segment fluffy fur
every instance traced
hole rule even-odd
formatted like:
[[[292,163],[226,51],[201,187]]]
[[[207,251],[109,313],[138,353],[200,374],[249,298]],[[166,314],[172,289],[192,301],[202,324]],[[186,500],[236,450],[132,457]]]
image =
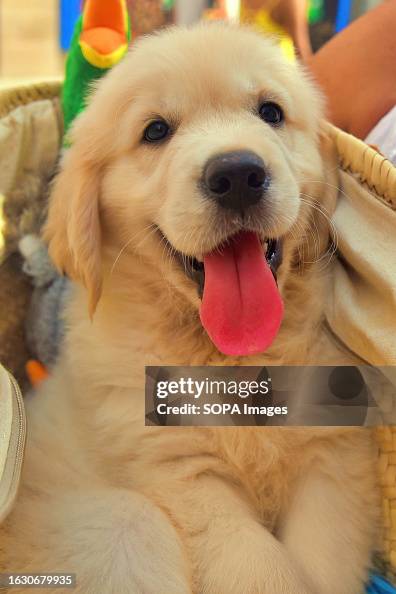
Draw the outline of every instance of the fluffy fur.
[[[68,331],[60,360],[47,383],[27,402],[30,432],[20,498],[1,533],[1,571],[75,571],[80,594],[361,594],[375,540],[377,505],[372,445],[367,431],[344,428],[313,429],[197,428],[144,428],[144,364],[259,364],[347,363],[351,361],[326,334],[322,324],[322,306],[328,282],[328,219],[336,203],[336,166],[326,139],[320,133],[321,99],[299,66],[285,61],[275,44],[249,30],[211,24],[189,30],[175,29],[138,41],[128,57],[98,85],[87,110],[74,126],[73,141],[54,186],[46,232],[54,262],[77,282],[67,314]],[[228,219],[200,194],[197,181],[205,161],[218,152],[245,148],[259,153],[272,172],[272,186],[263,210],[243,223],[263,234],[284,235],[285,255],[278,277],[287,312],[275,344],[261,357],[230,359],[217,352],[199,323],[197,290],[156,230],[158,225],[173,247],[187,255],[201,256],[241,227],[242,221]],[[175,131],[170,140],[156,147],[141,143],[146,123],[159,115],[172,123]],[[277,100],[287,116],[283,128],[273,129],[257,117],[257,106],[262,99]]]

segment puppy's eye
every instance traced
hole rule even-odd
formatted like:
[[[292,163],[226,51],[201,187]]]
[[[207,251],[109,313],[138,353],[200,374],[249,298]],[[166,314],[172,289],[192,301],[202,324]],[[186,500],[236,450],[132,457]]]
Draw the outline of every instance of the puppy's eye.
[[[273,102],[264,102],[259,109],[259,114],[262,120],[266,122],[271,125],[275,126],[279,125],[283,122],[284,118],[283,111],[280,106]]]
[[[163,120],[156,120],[148,125],[144,132],[144,140],[148,142],[153,143],[159,142],[163,140],[167,137],[170,132],[170,128],[168,124]]]

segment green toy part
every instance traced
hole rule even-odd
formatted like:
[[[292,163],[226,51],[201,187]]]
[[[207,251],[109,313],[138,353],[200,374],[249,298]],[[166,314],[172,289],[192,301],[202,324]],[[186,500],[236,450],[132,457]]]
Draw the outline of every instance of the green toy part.
[[[125,0],[86,0],[82,14],[77,21],[75,27],[70,49],[67,57],[65,79],[62,92],[62,105],[64,121],[65,144],[68,144],[67,134],[74,119],[85,107],[91,83],[100,78],[123,58],[127,52],[131,36],[130,20]]]

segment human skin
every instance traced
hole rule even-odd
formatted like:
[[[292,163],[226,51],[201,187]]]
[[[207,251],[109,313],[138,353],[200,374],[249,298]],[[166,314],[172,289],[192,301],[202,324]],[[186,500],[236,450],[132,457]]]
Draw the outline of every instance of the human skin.
[[[396,19],[396,0],[387,0],[358,19],[328,42],[316,53],[307,59],[306,63],[328,99],[328,118],[336,125],[360,138],[365,138],[369,132],[376,124],[396,103],[396,37],[395,33]]]

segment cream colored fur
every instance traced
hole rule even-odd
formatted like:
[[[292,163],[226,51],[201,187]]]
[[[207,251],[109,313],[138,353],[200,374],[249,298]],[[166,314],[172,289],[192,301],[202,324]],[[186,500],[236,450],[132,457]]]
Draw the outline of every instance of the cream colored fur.
[[[336,166],[326,139],[320,136],[321,99],[299,66],[286,62],[273,42],[247,30],[212,24],[185,30],[175,29],[138,41],[128,57],[99,84],[89,107],[74,126],[73,141],[54,186],[46,234],[55,263],[78,282],[67,315],[67,334],[60,361],[43,387],[28,399],[29,435],[22,486],[17,506],[0,533],[0,571],[76,572],[79,594],[361,594],[376,536],[377,502],[371,438],[365,430],[342,428],[295,429],[265,428],[148,428],[144,426],[144,365],[350,363],[323,330],[322,308],[329,282],[327,215],[331,216],[336,199]],[[174,247],[186,254],[200,256],[238,229],[238,223],[223,220],[213,204],[203,198],[196,183],[206,159],[218,152],[242,148],[258,152],[273,173],[267,205],[269,216],[253,222],[263,232],[285,235],[285,255],[278,277],[285,304],[285,318],[275,343],[264,356],[232,359],[219,354],[199,322],[197,289],[161,240],[153,224],[158,225]],[[155,115],[169,119],[177,130],[171,140],[156,148],[141,143],[144,128]],[[274,130],[257,117],[258,101],[268,98],[282,104],[287,118],[282,129]]]

